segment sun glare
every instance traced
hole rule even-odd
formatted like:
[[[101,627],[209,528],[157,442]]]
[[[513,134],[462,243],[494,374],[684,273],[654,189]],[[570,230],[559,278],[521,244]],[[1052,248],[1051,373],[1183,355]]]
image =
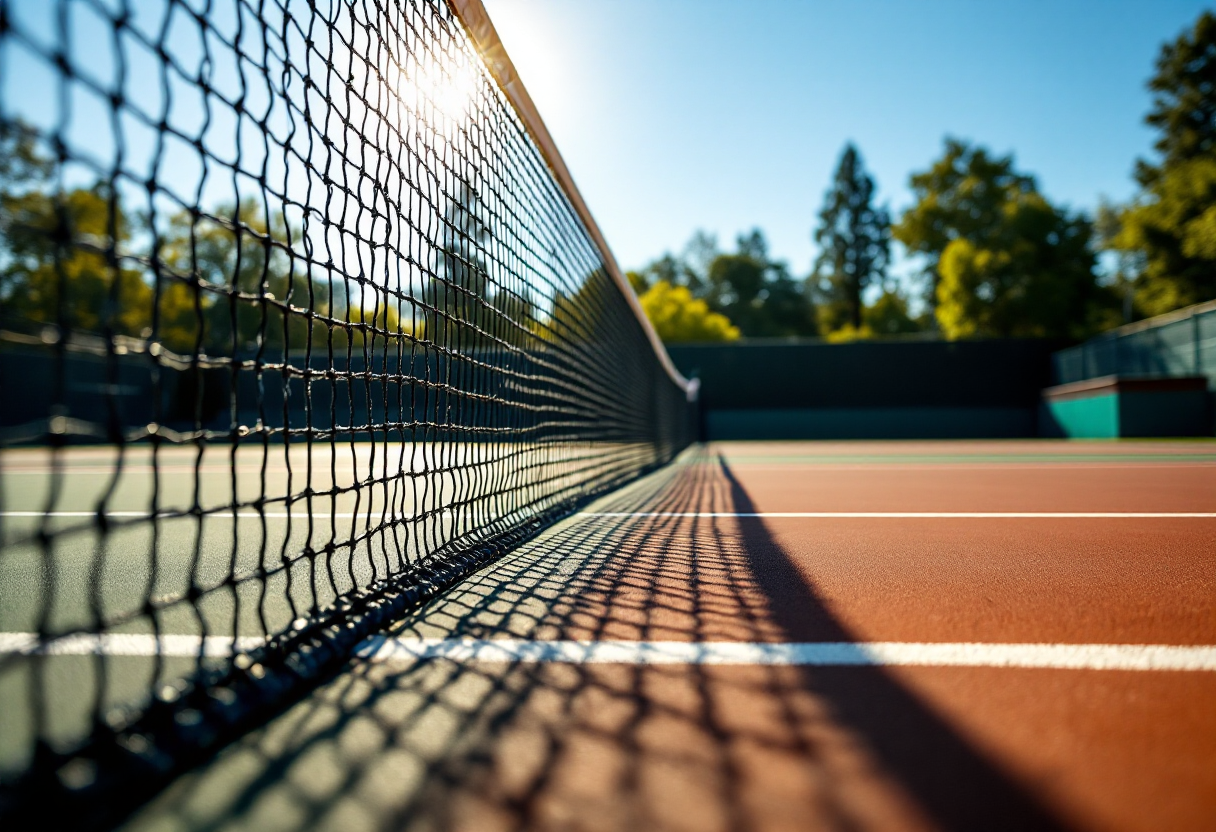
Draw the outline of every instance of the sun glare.
[[[452,139],[470,122],[481,79],[478,67],[467,53],[458,52],[452,56],[424,53],[413,57],[402,66],[400,92],[415,117],[443,137]]]

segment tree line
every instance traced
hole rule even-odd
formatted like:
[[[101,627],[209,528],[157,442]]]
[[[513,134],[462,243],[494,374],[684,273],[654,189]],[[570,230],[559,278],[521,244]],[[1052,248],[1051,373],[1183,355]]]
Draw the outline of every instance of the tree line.
[[[302,231],[251,198],[205,210],[181,208],[159,222],[126,209],[123,198],[104,180],[67,188],[58,181],[59,165],[40,148],[38,132],[20,120],[0,123],[0,316],[6,329],[36,332],[47,325],[75,335],[98,335],[153,341],[174,353],[225,355],[303,348],[311,342],[319,349],[361,346],[375,333],[401,332],[396,310],[381,302],[378,309],[366,309],[346,281],[313,277],[291,247],[300,243]]]
[[[311,239],[300,223],[290,222],[268,194],[220,204],[190,206],[158,213],[134,211],[106,178],[66,187],[63,168],[43,135],[23,120],[0,120],[0,328],[46,341],[99,337],[119,345],[124,338],[181,356],[201,355],[276,358],[295,351],[371,355],[411,343],[438,350],[509,350],[565,342],[593,342],[607,337],[603,298],[624,301],[604,268],[568,274],[556,249],[547,252],[554,275],[541,277],[494,267],[488,209],[469,182],[450,181],[429,256],[420,257],[414,277],[386,286],[383,276],[351,275],[334,263],[315,229]]]
[[[566,294],[556,297],[554,315],[540,316],[525,285],[503,286],[491,281],[484,254],[489,238],[476,193],[458,184],[444,212],[437,255],[425,278],[409,286],[382,286],[319,265],[323,257],[301,228],[257,196],[211,206],[184,207],[157,217],[128,209],[125,200],[105,179],[65,188],[62,166],[47,149],[38,131],[22,120],[0,121],[0,327],[38,337],[51,327],[61,336],[136,339],[180,355],[273,356],[309,348],[320,353],[377,350],[404,337],[435,342],[446,348],[500,348],[530,338],[550,339],[585,324],[576,304]]]
[[[1138,159],[1135,175],[1140,191],[1127,205],[1100,204],[1094,217],[1053,204],[1041,191],[1034,176],[1017,168],[1013,157],[995,155],[982,145],[947,137],[941,156],[909,177],[914,203],[895,220],[875,199],[875,184],[854,144],[848,143],[842,152],[812,235],[819,252],[809,276],[794,278],[786,264],[770,258],[760,230],[738,237],[735,252],[719,252],[715,238],[699,231],[679,255],[667,254],[628,275],[659,335],[667,342],[724,341],[740,338],[819,336],[839,340],[930,331],[948,339],[983,337],[1058,337],[1080,339],[1119,324],[1216,298],[1216,15],[1205,11],[1190,30],[1162,47],[1149,87],[1155,98],[1145,121],[1157,131],[1155,163]],[[911,290],[896,285],[889,273],[892,242],[898,242],[922,268]],[[1103,252],[1117,264],[1105,273],[1098,266]]]
[[[929,332],[948,338],[1027,336],[1080,338],[1112,326],[1216,297],[1216,15],[1206,11],[1189,31],[1163,46],[1149,87],[1155,98],[1145,121],[1157,132],[1156,159],[1136,163],[1139,192],[1127,205],[1100,205],[1094,217],[1050,203],[1032,175],[980,145],[947,137],[940,157],[909,178],[915,203],[897,218],[875,201],[876,186],[854,144],[845,145],[813,233],[819,252],[810,275],[799,276],[772,255],[760,229],[737,236],[732,250],[723,250],[715,237],[699,231],[679,254],[668,253],[628,276],[661,337],[669,342],[817,336],[835,340]],[[445,210],[442,239],[430,275],[417,286],[382,287],[319,266],[301,229],[255,198],[224,205],[186,207],[156,218],[130,211],[108,181],[65,188],[61,164],[35,130],[15,119],[0,121],[0,316],[9,330],[52,325],[64,331],[148,339],[180,354],[359,348],[405,335],[455,346],[508,346],[539,338],[591,338],[594,326],[578,300],[607,280],[597,273],[541,302],[519,277],[492,279],[485,258],[488,231],[476,193],[459,188]],[[900,286],[890,276],[892,245],[898,243],[923,266],[917,284]],[[1116,265],[1104,274],[1097,266],[1102,253]]]

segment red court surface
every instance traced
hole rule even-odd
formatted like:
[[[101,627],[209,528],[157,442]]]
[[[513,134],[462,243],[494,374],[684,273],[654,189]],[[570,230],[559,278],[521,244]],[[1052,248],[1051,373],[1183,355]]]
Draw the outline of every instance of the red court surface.
[[[315,695],[179,782],[131,822],[136,829],[602,830],[1021,829],[1139,830],[1216,829],[1216,661],[1181,670],[892,662],[847,666],[624,660],[606,662],[388,658],[362,659]],[[560,524],[401,624],[394,636],[408,644],[476,639],[514,645],[589,642],[777,645],[819,643],[967,645],[1028,645],[1047,654],[1058,646],[1216,646],[1216,443],[908,443],[722,443],[708,446]]]

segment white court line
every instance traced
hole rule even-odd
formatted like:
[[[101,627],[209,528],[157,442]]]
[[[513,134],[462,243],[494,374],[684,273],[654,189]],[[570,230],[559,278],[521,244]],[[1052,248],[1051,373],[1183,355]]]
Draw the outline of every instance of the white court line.
[[[204,655],[220,657],[233,653],[233,638],[226,636],[206,636],[163,634],[159,636],[148,634],[78,634],[65,637],[40,648],[37,634],[16,632],[0,633],[0,655],[9,653],[59,655],[78,655],[193,657],[199,655],[201,645]],[[248,651],[261,645],[265,640],[258,637],[237,637],[235,646],[238,651]]]
[[[85,511],[55,511],[51,512],[29,511],[0,511],[0,517],[23,518],[95,518],[98,513]],[[104,516],[113,519],[134,519],[187,520],[194,519],[198,516],[184,509],[179,513],[152,515],[147,512],[129,511],[107,511]],[[285,512],[265,512],[260,514],[255,511],[245,510],[238,512],[235,516],[240,518],[255,519],[262,517],[269,519],[307,519],[310,513],[303,506],[298,513],[292,514]],[[206,519],[230,519],[235,515],[230,511],[225,510],[215,511],[205,510],[201,516]],[[338,514],[338,518],[343,519],[356,515]],[[364,511],[356,516],[360,517],[370,516],[368,512]],[[329,517],[329,513],[318,514],[314,512],[314,516]],[[374,517],[381,512],[373,510],[370,515]],[[444,510],[438,513],[447,513],[451,510]]]
[[[904,643],[900,642],[837,643],[642,642],[624,641],[532,641],[512,639],[449,639],[393,638],[378,636],[362,642],[355,654],[369,661],[411,661],[440,658],[465,662],[499,662],[654,665],[688,664],[702,665],[914,666],[1001,667],[1058,669],[1216,671],[1216,646],[1095,644]],[[0,653],[87,655],[195,657],[199,652],[199,636],[120,634],[70,636],[39,650],[36,633],[0,633]],[[233,645],[230,637],[210,636],[202,640],[206,656],[228,656]],[[263,643],[259,637],[237,638],[237,650],[250,650]]]
[[[933,470],[999,470],[1006,471],[1012,468],[1020,470],[1049,470],[1058,471],[1063,467],[1070,471],[1079,470],[1090,470],[1167,468],[1171,469],[1189,467],[1211,468],[1216,466],[1216,460],[1152,462],[1139,463],[1131,462],[1039,463],[1016,462],[950,463],[898,463],[894,462],[856,463],[748,463],[731,463],[731,469],[753,471],[761,470],[784,471],[867,471],[890,470],[910,471]]]
[[[416,639],[377,637],[363,642],[358,655],[374,661],[429,658],[445,658],[460,661],[503,661],[576,663],[738,665],[885,666],[939,666],[1138,670],[1216,671],[1216,646],[1121,645],[1117,644],[1017,644],[872,642],[868,643],[761,643],[705,642],[556,641],[542,642],[507,639]]]
[[[581,512],[580,516],[635,518],[795,518],[818,519],[993,519],[1005,518],[1022,519],[1105,519],[1128,518],[1216,518],[1216,512]]]
[[[595,512],[585,511],[575,515],[582,517],[627,518],[691,518],[696,519],[729,518],[861,519],[1155,519],[1216,519],[1216,512]],[[82,511],[0,511],[0,518],[45,518],[87,519],[96,517],[96,512]],[[249,519],[287,519],[308,520],[308,510],[302,507],[298,513],[241,511],[235,517]],[[114,519],[155,519],[148,512],[126,511],[109,511],[104,516]],[[235,516],[230,510],[203,513],[205,519],[230,519]],[[155,516],[161,520],[179,520],[194,519],[196,514],[184,513]],[[357,517],[374,516],[382,512],[360,513]],[[356,515],[340,514],[334,516],[343,519]],[[440,513],[452,513],[451,508]]]

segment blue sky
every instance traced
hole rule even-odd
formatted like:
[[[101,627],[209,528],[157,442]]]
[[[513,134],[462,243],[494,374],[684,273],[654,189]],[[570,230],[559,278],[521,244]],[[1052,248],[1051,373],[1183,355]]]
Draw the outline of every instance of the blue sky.
[[[1018,3],[983,0],[482,0],[622,267],[637,267],[668,249],[678,250],[696,229],[705,228],[733,247],[734,234],[757,225],[767,233],[773,253],[803,275],[815,256],[810,234],[841,148],[849,138],[857,143],[880,188],[880,197],[897,212],[911,203],[907,177],[939,155],[946,134],[977,141],[1000,153],[1014,152],[1019,168],[1035,175],[1047,196],[1077,209],[1092,210],[1100,198],[1127,199],[1135,192],[1131,174],[1135,157],[1151,153],[1152,132],[1141,121],[1151,102],[1145,86],[1161,45],[1190,25],[1209,4],[1195,0],[1025,0]]]

